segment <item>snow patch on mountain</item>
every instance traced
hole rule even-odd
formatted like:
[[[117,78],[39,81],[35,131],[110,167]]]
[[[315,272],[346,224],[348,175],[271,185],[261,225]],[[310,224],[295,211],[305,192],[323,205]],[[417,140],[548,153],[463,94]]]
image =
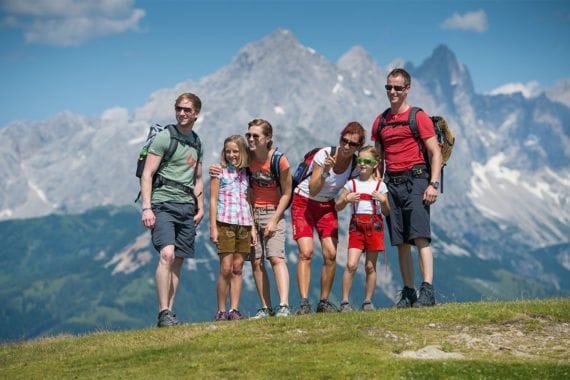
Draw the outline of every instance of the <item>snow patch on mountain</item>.
[[[570,220],[570,201],[569,197],[570,179],[552,171],[547,168],[543,168],[535,173],[523,173],[519,170],[511,169],[506,166],[507,156],[501,152],[484,163],[473,162],[472,167],[473,174],[470,180],[471,189],[467,196],[472,200],[474,206],[485,216],[495,221],[505,228],[509,226],[518,225],[528,234],[530,240],[541,242],[542,246],[568,241],[568,232]]]

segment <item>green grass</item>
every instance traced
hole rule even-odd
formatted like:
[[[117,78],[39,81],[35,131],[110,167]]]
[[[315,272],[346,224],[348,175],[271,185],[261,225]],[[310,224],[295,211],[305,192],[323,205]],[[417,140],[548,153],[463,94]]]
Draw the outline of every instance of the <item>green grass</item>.
[[[524,378],[557,379],[570,378],[570,298],[537,301],[493,302],[447,304],[428,309],[384,310],[369,312],[300,316],[231,322],[189,324],[165,329],[152,328],[121,332],[101,332],[84,336],[62,335],[0,346],[0,378],[229,378],[353,378],[357,379],[380,378],[453,378],[470,379],[493,378]],[[401,356],[401,352],[418,350],[427,346],[438,346],[442,352],[463,354],[463,359],[414,359]]]

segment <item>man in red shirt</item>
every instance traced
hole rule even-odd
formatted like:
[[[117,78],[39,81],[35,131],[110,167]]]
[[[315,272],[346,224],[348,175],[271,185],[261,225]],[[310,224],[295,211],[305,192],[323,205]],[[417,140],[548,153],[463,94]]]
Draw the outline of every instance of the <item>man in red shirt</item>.
[[[436,202],[439,190],[439,180],[442,158],[432,121],[426,113],[420,110],[416,114],[416,121],[420,142],[415,138],[407,122],[412,106],[405,101],[411,88],[411,76],[403,69],[397,68],[388,73],[386,88],[390,109],[384,114],[377,117],[372,128],[372,138],[380,155],[380,174],[386,169],[385,178],[389,192],[390,214],[387,220],[392,245],[397,246],[400,270],[404,286],[396,307],[418,307],[435,305],[433,285],[433,256],[431,248],[430,205]],[[418,251],[420,272],[423,278],[418,297],[414,285],[414,266],[411,251],[411,245],[415,245]],[[423,153],[425,148],[431,158],[431,165],[426,164]]]

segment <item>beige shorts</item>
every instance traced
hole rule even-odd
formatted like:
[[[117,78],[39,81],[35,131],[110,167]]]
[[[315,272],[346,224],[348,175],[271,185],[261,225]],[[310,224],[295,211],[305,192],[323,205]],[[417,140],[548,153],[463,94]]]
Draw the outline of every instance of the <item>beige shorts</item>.
[[[216,222],[218,230],[218,253],[238,253],[249,254],[251,249],[251,226],[243,226],[218,222]]]
[[[285,259],[285,248],[286,226],[286,219],[282,216],[277,225],[275,233],[271,237],[267,238],[263,236],[263,231],[275,213],[275,209],[259,208],[254,208],[254,218],[257,234],[258,244],[251,249],[252,258],[254,254],[256,259],[272,257],[277,257]]]

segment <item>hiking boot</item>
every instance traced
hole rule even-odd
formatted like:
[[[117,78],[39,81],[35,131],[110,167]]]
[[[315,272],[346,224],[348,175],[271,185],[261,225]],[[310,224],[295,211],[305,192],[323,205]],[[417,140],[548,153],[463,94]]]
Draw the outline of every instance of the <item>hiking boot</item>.
[[[267,307],[263,308],[264,307],[257,309],[257,312],[255,316],[251,317],[251,319],[260,319],[270,317],[273,313],[271,308]]]
[[[319,313],[339,312],[339,310],[336,305],[332,303],[327,299],[323,299],[318,303],[316,312]]]
[[[228,313],[225,311],[218,311],[215,315],[215,321],[224,321],[228,320]]]
[[[279,305],[279,308],[275,314],[276,317],[286,317],[290,316],[291,313],[288,305]]]
[[[179,324],[179,322],[176,318],[176,317],[170,310],[166,309],[164,310],[163,310],[158,314],[158,318],[157,327],[163,327],[174,326]]]
[[[413,305],[415,307],[427,307],[435,305],[435,299],[434,292],[432,284],[426,283],[428,282],[423,282],[419,292],[419,296],[417,300]]]
[[[349,312],[353,311],[353,309],[351,305],[348,301],[342,301],[340,305],[340,312]]]
[[[372,302],[368,300],[365,300],[362,305],[362,310],[365,311],[374,311],[375,309],[375,308]]]
[[[296,313],[298,315],[303,315],[310,314],[312,313],[311,306],[308,299],[304,298],[306,299],[302,299],[299,305],[299,307]]]
[[[236,309],[231,309],[228,314],[228,320],[239,320],[243,318],[241,313]]]
[[[415,290],[416,289],[405,286],[404,287],[400,293],[400,300],[396,303],[396,308],[403,308],[412,307],[412,306],[417,300],[417,295]]]

